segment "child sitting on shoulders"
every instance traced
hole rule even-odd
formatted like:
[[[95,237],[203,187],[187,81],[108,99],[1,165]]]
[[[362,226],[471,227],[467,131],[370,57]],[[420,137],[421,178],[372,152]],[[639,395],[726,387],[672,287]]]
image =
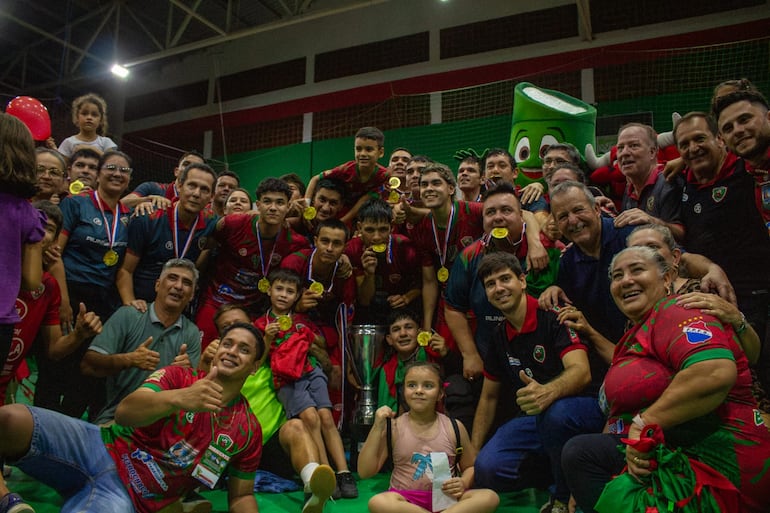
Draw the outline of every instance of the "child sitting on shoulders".
[[[279,269],[270,273],[268,294],[271,308],[253,323],[264,335],[265,344],[270,346],[269,358],[277,397],[284,407],[287,418],[299,418],[306,426],[318,448],[321,464],[329,464],[329,455],[337,471],[337,489],[332,497],[354,498],[359,495],[353,477],[348,468],[342,439],[332,416],[332,407],[327,388],[328,378],[320,366],[331,366],[324,349],[325,343],[318,330],[303,314],[293,312],[293,308],[301,292],[301,277],[288,269]]]
[[[382,365],[378,371],[378,407],[389,406],[393,411],[403,412],[408,410],[403,399],[403,387],[405,367],[411,362],[438,361],[438,357],[445,357],[448,352],[444,338],[437,333],[419,332],[420,320],[414,312],[406,308],[401,308],[392,311],[387,324],[388,328],[385,338],[387,345],[384,352]]]
[[[463,425],[436,411],[437,406],[444,397],[439,365],[429,362],[414,362],[406,368],[404,378],[404,397],[410,411],[398,417],[389,406],[382,406],[376,411],[374,423],[359,456],[358,471],[362,479],[372,476],[379,471],[388,458],[392,457],[394,470],[391,477],[389,490],[375,495],[368,503],[370,513],[402,512],[409,513],[444,511],[454,513],[492,513],[497,507],[500,499],[494,491],[487,489],[473,489],[475,450]],[[435,453],[445,453],[451,475],[443,479],[439,469],[434,469],[433,462],[440,460]],[[434,483],[435,479],[442,480],[441,491],[446,497],[434,497]],[[448,506],[434,506],[438,503],[451,504]]]

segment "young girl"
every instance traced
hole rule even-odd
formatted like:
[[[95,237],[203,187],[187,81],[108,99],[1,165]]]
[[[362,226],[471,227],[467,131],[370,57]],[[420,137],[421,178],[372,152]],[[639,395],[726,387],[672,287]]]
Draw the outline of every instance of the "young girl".
[[[36,164],[33,140],[29,130],[20,120],[8,114],[0,113],[0,210],[4,219],[0,225],[0,326],[0,362],[5,362],[11,348],[14,324],[20,320],[15,306],[18,290],[35,290],[40,287],[42,276],[42,242],[45,232],[45,215],[36,210],[27,199],[35,194]]]
[[[79,130],[79,133],[64,140],[59,147],[58,151],[69,158],[80,147],[85,146],[93,148],[101,154],[108,150],[117,148],[116,143],[109,138],[102,135],[108,130],[107,113],[107,105],[103,98],[93,93],[89,93],[74,99],[72,106],[72,121]]]
[[[440,485],[444,494],[459,501],[442,511],[454,513],[490,513],[496,510],[500,499],[494,491],[487,489],[470,489],[473,484],[473,467],[476,450],[472,447],[466,428],[458,421],[459,445],[451,420],[436,410],[436,406],[443,397],[439,365],[428,362],[415,362],[408,367],[405,373],[404,397],[411,410],[397,418],[389,406],[383,406],[376,411],[374,423],[359,456],[358,471],[362,479],[373,476],[382,466],[388,458],[387,423],[392,422],[391,446],[394,469],[391,478],[389,490],[373,497],[368,504],[370,513],[416,513],[433,512],[433,471],[430,452],[446,452],[453,476]],[[461,454],[457,454],[457,446],[464,448]]]

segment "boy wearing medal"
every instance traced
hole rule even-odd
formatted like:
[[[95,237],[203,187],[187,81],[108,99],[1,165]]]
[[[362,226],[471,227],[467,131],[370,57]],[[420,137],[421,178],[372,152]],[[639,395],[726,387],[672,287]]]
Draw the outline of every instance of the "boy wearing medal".
[[[214,229],[217,218],[205,216],[203,210],[211,199],[217,174],[207,164],[193,163],[184,169],[179,177],[179,199],[175,204],[164,210],[156,210],[148,215],[133,217],[128,226],[128,245],[125,257],[116,275],[116,283],[123,305],[131,305],[141,312],[146,311],[148,303],[155,300],[155,283],[165,262],[173,258],[184,258],[194,262],[205,256],[204,248],[207,237]]]
[[[403,235],[393,234],[391,222],[392,212],[391,207],[380,198],[372,198],[366,202],[359,211],[357,229],[360,236],[352,238],[346,246],[345,253],[350,259],[357,285],[357,297],[356,324],[365,324],[386,325],[391,309],[408,307],[416,311],[415,304],[421,293],[419,269],[415,264],[417,260],[417,253],[411,241]]]
[[[277,178],[265,178],[256,190],[258,212],[228,215],[218,220],[212,236],[220,245],[218,258],[207,288],[202,294],[195,322],[203,332],[203,349],[212,340],[217,338],[217,331],[213,321],[214,314],[221,305],[228,303],[248,305],[249,313],[255,317],[264,313],[269,308],[269,299],[267,295],[269,284],[267,277],[271,271],[281,266],[282,260],[296,251],[309,247],[307,239],[284,225],[292,192],[287,183]]]
[[[355,136],[354,147],[355,160],[350,161],[312,177],[306,191],[305,198],[309,200],[314,197],[319,180],[326,178],[331,178],[339,180],[345,184],[345,201],[341,218],[346,224],[350,225],[369,194],[379,195],[388,179],[388,169],[378,163],[378,159],[382,158],[384,154],[384,135],[381,130],[374,127],[365,127],[358,130]]]
[[[421,170],[420,182],[420,197],[423,205],[431,211],[411,231],[412,238],[416,246],[422,267],[423,330],[430,331],[434,324],[436,329],[446,340],[450,350],[455,350],[455,343],[444,318],[444,308],[443,293],[455,258],[463,249],[483,234],[482,215],[482,205],[478,202],[454,201],[456,183],[453,173],[446,165],[438,163],[431,163]]]
[[[334,421],[327,383],[328,379],[322,368],[324,362],[330,366],[324,347],[325,343],[317,328],[303,314],[293,312],[293,307],[300,295],[301,279],[295,272],[285,269],[279,269],[269,274],[270,286],[268,290],[271,306],[265,314],[257,318],[254,324],[264,334],[265,342],[270,348],[270,364],[277,396],[284,407],[288,419],[297,418],[303,422],[318,449],[321,464],[328,465],[330,458],[337,471],[338,490],[335,497],[355,498],[359,495],[347,465],[343,443]]]

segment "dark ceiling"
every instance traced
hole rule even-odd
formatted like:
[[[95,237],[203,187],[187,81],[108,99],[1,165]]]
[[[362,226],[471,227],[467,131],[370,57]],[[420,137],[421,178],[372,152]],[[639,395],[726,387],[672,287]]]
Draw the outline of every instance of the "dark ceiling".
[[[144,66],[161,66],[164,61],[226,41],[246,37],[261,27],[305,19],[341,11],[367,2],[360,0],[1,0],[0,6],[0,93],[6,97],[21,94],[41,97],[66,98],[87,89],[99,90],[99,82],[113,79],[108,70],[115,61]]]

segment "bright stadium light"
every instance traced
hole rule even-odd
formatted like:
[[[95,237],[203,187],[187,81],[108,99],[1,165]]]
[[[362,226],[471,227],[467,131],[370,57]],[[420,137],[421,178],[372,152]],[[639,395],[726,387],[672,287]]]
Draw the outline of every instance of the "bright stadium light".
[[[124,79],[128,76],[130,72],[129,69],[116,63],[112,66],[111,71],[113,74],[119,77]]]

